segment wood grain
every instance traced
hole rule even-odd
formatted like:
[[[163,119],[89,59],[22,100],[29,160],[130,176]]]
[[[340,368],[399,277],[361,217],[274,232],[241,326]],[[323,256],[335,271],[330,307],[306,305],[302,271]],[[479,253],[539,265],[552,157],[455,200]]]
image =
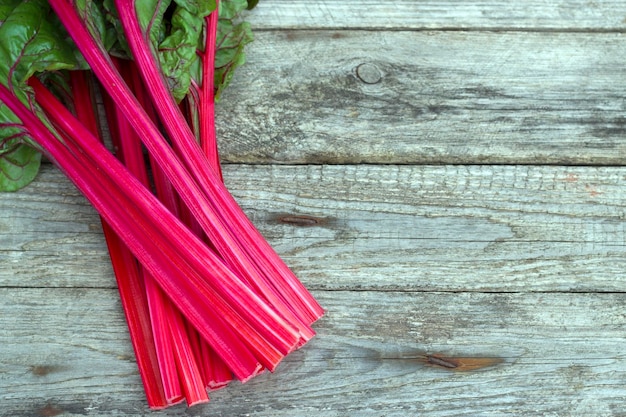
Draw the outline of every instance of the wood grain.
[[[210,415],[215,416],[381,416],[403,416],[427,413],[434,416],[502,414],[533,415],[619,415],[626,407],[626,367],[623,348],[625,294],[516,294],[319,291],[315,293],[329,313],[316,326],[320,334],[308,345],[288,357],[275,374],[261,376],[244,385],[236,384],[212,394],[212,403],[187,410],[181,405],[165,412],[149,413],[156,416]],[[55,410],[66,415],[109,416],[145,416],[145,404],[115,289],[0,289],[0,385],[1,417],[42,416]],[[503,362],[474,372],[456,373],[442,367],[424,364],[423,355],[432,354],[498,358]]]
[[[314,163],[493,164],[549,164],[618,165],[623,163],[626,153],[626,121],[624,117],[626,89],[626,52],[623,33],[587,33],[352,31],[270,31],[260,33],[249,49],[248,62],[236,76],[235,85],[227,91],[217,111],[221,153],[225,161],[241,163]]]
[[[513,29],[538,30],[623,30],[626,25],[626,5],[620,1],[601,1],[568,0],[549,1],[531,0],[520,2],[508,2],[493,0],[469,1],[456,1],[446,0],[432,1],[398,0],[382,2],[371,0],[330,1],[278,0],[263,0],[247,17],[255,29],[276,28],[286,29],[291,28],[332,28],[336,29],[353,28],[384,29],[471,29],[494,30]]]
[[[257,39],[248,49],[248,63],[238,73],[218,106],[217,123],[227,185],[257,226],[328,311],[315,327],[320,335],[285,360],[276,372],[210,394],[213,401],[205,406],[148,412],[96,213],[61,174],[47,164],[36,182],[17,194],[0,194],[0,417],[95,416],[179,416],[366,417],[522,415],[626,417],[626,357],[623,349],[626,326],[626,190],[626,101],[625,2],[613,0],[476,1],[353,0],[349,2],[265,0],[249,16]]]
[[[266,166],[226,165],[225,172],[226,183],[252,220],[298,275],[310,288],[342,290],[497,291],[515,292],[536,291],[625,291],[626,245],[626,194],[623,187],[626,177],[626,168],[610,167],[494,166]],[[97,215],[55,168],[47,167],[34,185],[17,194],[0,194],[0,263],[0,287],[114,287]]]

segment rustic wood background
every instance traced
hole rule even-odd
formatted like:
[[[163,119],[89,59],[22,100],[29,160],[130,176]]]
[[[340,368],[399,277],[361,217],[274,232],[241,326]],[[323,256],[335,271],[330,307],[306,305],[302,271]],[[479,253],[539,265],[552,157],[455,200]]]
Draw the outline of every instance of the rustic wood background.
[[[249,16],[256,34],[247,62],[218,107],[218,124],[227,185],[260,229],[323,304],[328,313],[316,326],[319,336],[287,359],[276,372],[213,393],[209,404],[189,409],[183,405],[155,413],[147,410],[96,212],[54,167],[46,165],[36,182],[17,194],[0,194],[0,416],[332,416],[477,416],[481,415],[626,416],[626,224],[626,1],[479,1],[353,0],[349,2],[264,0]]]

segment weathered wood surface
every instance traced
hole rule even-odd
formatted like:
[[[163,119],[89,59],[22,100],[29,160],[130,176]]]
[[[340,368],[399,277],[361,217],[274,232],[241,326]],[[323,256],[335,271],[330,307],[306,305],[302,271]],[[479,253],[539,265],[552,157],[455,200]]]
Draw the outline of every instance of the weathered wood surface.
[[[623,30],[626,26],[626,5],[623,1],[615,0],[588,1],[584,0],[561,0],[553,1],[531,0],[512,2],[497,0],[465,1],[446,0],[432,1],[402,0],[386,1],[364,0],[337,1],[275,0],[263,0],[248,18],[255,28],[278,28],[283,29],[300,28],[329,28],[342,29],[351,28],[382,29],[464,29],[501,30],[505,29],[594,31]]]
[[[619,189],[626,176],[625,168],[492,166],[260,166],[228,165],[225,172],[232,190],[256,223],[328,309],[328,315],[317,325],[320,335],[311,345],[291,356],[276,374],[213,394],[213,403],[190,411],[195,415],[364,415],[476,415],[489,412],[619,415],[626,405],[623,343],[625,322],[624,239],[623,221],[626,195]],[[2,223],[2,258],[0,320],[0,401],[9,405],[0,411],[1,416],[43,415],[62,411],[70,415],[142,415],[143,398],[95,213],[58,172],[48,166],[37,182],[20,194],[1,195],[1,211],[10,214]],[[500,358],[503,362],[480,371],[461,373],[426,365],[422,355],[435,354]],[[313,225],[293,224],[298,215],[319,222]],[[155,415],[187,415],[184,406]]]
[[[524,294],[319,291],[314,292],[329,311],[318,325],[320,333],[307,348],[292,354],[273,375],[263,375],[245,385],[237,384],[212,394],[212,403],[188,410],[183,407],[149,414],[156,416],[210,415],[215,416],[409,416],[426,414],[435,416],[498,415],[624,415],[626,400],[622,382],[626,379],[623,349],[625,294]],[[0,417],[61,415],[137,416],[146,414],[123,319],[115,289],[1,289],[2,349],[16,353],[0,356]],[[460,372],[426,363],[423,356],[433,354],[490,358],[495,364],[476,371]]]
[[[211,404],[187,410],[183,405],[149,415],[282,416],[477,416],[481,415],[626,416],[626,313],[626,229],[625,49],[626,3],[620,1],[432,2],[407,0],[350,2],[263,0],[249,18],[257,31],[247,62],[218,107],[220,136],[228,185],[257,225],[329,311],[316,326],[320,336],[288,358],[276,373],[213,393]],[[135,416],[148,415],[96,213],[60,174],[48,165],[35,183],[19,193],[0,196],[0,416]],[[466,373],[450,370],[455,357],[487,358],[494,365]]]
[[[226,161],[250,163],[424,163],[589,164],[620,165],[626,154],[626,65],[625,39],[623,33],[538,33],[520,32],[307,31],[260,31],[249,55],[249,63],[236,76],[236,83],[226,94],[218,119],[222,155]]]
[[[349,290],[353,289],[463,291],[626,291],[623,273],[626,268],[626,244],[624,219],[626,215],[626,168],[608,167],[499,166],[265,166],[227,165],[225,169],[226,182],[254,222],[306,284],[315,289]],[[0,264],[0,287],[110,287],[114,285],[97,215],[59,172],[49,166],[37,182],[20,193],[0,197],[0,213],[11,213],[0,218]]]

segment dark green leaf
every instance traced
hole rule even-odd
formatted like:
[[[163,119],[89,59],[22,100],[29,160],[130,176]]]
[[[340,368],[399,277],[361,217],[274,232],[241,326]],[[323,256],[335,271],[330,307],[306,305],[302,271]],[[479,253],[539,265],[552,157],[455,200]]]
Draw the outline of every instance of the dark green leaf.
[[[220,3],[220,17],[218,26],[217,41],[217,48],[215,60],[215,74],[214,78],[215,92],[215,99],[219,100],[223,91],[229,84],[234,74],[235,69],[245,63],[244,46],[253,41],[253,37],[250,25],[246,22],[238,23],[234,23],[234,18],[242,11],[246,8],[247,1],[233,0],[225,0]]]
[[[145,0],[141,1],[136,1],[135,5],[140,25],[145,31],[149,32],[149,38],[153,45],[158,45],[165,38],[169,22],[164,17],[171,5],[171,0]]]
[[[0,160],[0,191],[7,192],[15,191],[29,184],[35,177],[39,169],[41,158],[41,154],[33,147],[28,143],[28,139],[20,127],[6,126],[0,127]],[[0,119],[8,120],[16,117],[10,112],[6,106],[0,105]]]
[[[23,83],[36,72],[76,68],[78,64],[72,44],[65,40],[66,36],[55,17],[51,12],[47,0],[33,0],[26,2],[21,2],[8,14],[4,17],[0,30],[0,72],[1,82],[18,86]]]
[[[224,19],[231,20],[237,17],[242,11],[247,9],[248,5],[247,0],[223,0],[219,2],[219,13],[220,19]]]
[[[9,140],[10,143],[5,143],[0,152],[0,191],[8,192],[17,191],[30,183],[35,177],[40,167],[41,155],[38,151],[26,143],[22,143],[19,139]]]
[[[131,55],[130,51],[117,11],[115,7],[114,0],[104,0],[102,3],[104,16],[107,23],[106,29],[107,31],[107,37],[111,37],[116,40],[109,50],[112,55],[129,59]]]
[[[203,48],[204,41],[205,19],[215,8],[215,0],[144,0],[136,2],[136,9],[141,27],[146,31],[159,62],[164,77],[177,102],[181,100],[187,95],[193,78],[200,80],[200,68],[198,50]],[[215,76],[216,98],[217,100],[232,78],[234,70],[245,62],[243,47],[253,39],[249,25],[242,23],[234,24],[235,20],[249,5],[248,0],[221,0],[220,3]],[[102,0],[109,29],[117,33],[119,48],[124,52],[116,54],[130,56],[124,34],[115,9],[114,0]],[[89,2],[95,0],[78,0],[82,2]]]
[[[52,12],[46,0],[32,0],[28,1],[3,1],[0,11],[0,82],[11,88],[24,104],[28,102],[26,81],[34,74],[45,71],[53,71],[80,67],[82,63],[76,59],[77,55],[73,44],[68,41],[67,35]],[[0,106],[0,170],[0,191],[11,191],[21,188],[33,179],[39,167],[40,155],[30,144],[27,137],[18,136],[15,127],[20,121],[4,106]]]
[[[136,2],[136,9],[141,27],[147,33],[157,57],[163,74],[176,100],[180,101],[188,92],[191,82],[192,67],[197,67],[198,58],[197,54],[198,46],[201,42],[203,35],[204,18],[210,14],[215,8],[215,0],[177,0],[171,1],[147,0]],[[105,4],[113,1],[105,0]],[[115,13],[112,9],[111,16]]]
[[[4,21],[13,11],[19,4],[23,0],[4,0],[0,5],[0,23],[1,25]]]
[[[247,3],[248,3],[247,8],[248,10],[252,10],[255,6],[256,7],[259,1],[260,0],[248,0]]]
[[[104,8],[104,2],[101,0],[74,0],[75,7],[89,31],[95,39],[99,39],[106,50],[112,49],[118,40],[115,32]]]
[[[176,5],[170,21],[171,31],[158,46],[158,55],[162,70],[176,101],[182,100],[188,92],[191,82],[191,67],[198,61],[197,48],[203,34],[204,19],[214,9],[215,3],[211,9],[211,2],[203,1],[175,0]]]

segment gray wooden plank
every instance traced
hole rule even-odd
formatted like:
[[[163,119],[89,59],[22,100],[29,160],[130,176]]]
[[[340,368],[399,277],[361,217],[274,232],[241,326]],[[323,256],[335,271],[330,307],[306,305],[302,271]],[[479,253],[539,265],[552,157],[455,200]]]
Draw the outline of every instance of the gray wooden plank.
[[[626,194],[624,190],[626,167],[498,166],[267,166],[225,165],[225,178],[230,189],[259,229],[304,282],[314,289],[358,289],[461,291],[625,291],[626,258]],[[96,214],[54,167],[47,166],[36,182],[18,194],[0,194],[0,287],[111,287],[115,286]]]
[[[468,1],[431,1],[397,0],[383,2],[371,0],[331,1],[277,0],[263,0],[247,17],[255,29],[280,28],[285,29],[320,28],[417,29],[431,28],[436,29],[491,29],[576,30],[619,30],[625,27],[626,6],[624,2],[613,0],[588,1],[580,0],[565,0],[551,1],[529,0],[521,2],[506,2],[494,0]]]
[[[28,186],[14,193],[0,193],[0,266],[0,286],[31,286],[44,287],[65,286],[76,287],[93,285],[111,287],[115,282],[102,232],[100,221],[95,211],[88,202],[63,174],[50,164],[44,164],[38,178]]]
[[[626,405],[626,364],[623,350],[625,294],[556,294],[412,293],[390,292],[316,291],[316,295],[327,310],[327,316],[316,325],[319,334],[310,344],[289,356],[273,375],[265,374],[244,385],[236,383],[213,394],[210,404],[188,410],[183,406],[149,414],[157,416],[209,415],[216,416],[405,416],[426,413],[433,416],[490,415],[585,415],[622,416]],[[12,417],[56,415],[138,416],[148,414],[115,290],[99,289],[20,289],[0,289],[0,416]],[[422,356],[437,353],[449,356],[498,358],[501,362],[479,370],[460,372],[426,363]]]
[[[622,33],[432,32],[386,31],[271,31],[258,33],[255,41],[249,48],[248,63],[235,76],[235,81],[219,105],[217,123],[222,155],[225,161],[247,163],[430,163],[473,164],[477,163],[578,164],[622,164],[626,153],[625,131],[626,55]]]
[[[626,244],[624,185],[626,171],[621,168],[496,166],[366,166],[249,167],[244,184],[234,183],[232,189],[246,211],[301,277],[316,288],[348,289],[361,288],[481,291],[623,291],[626,282],[623,275]],[[293,215],[312,216],[319,223],[309,226],[285,221],[285,216]]]

